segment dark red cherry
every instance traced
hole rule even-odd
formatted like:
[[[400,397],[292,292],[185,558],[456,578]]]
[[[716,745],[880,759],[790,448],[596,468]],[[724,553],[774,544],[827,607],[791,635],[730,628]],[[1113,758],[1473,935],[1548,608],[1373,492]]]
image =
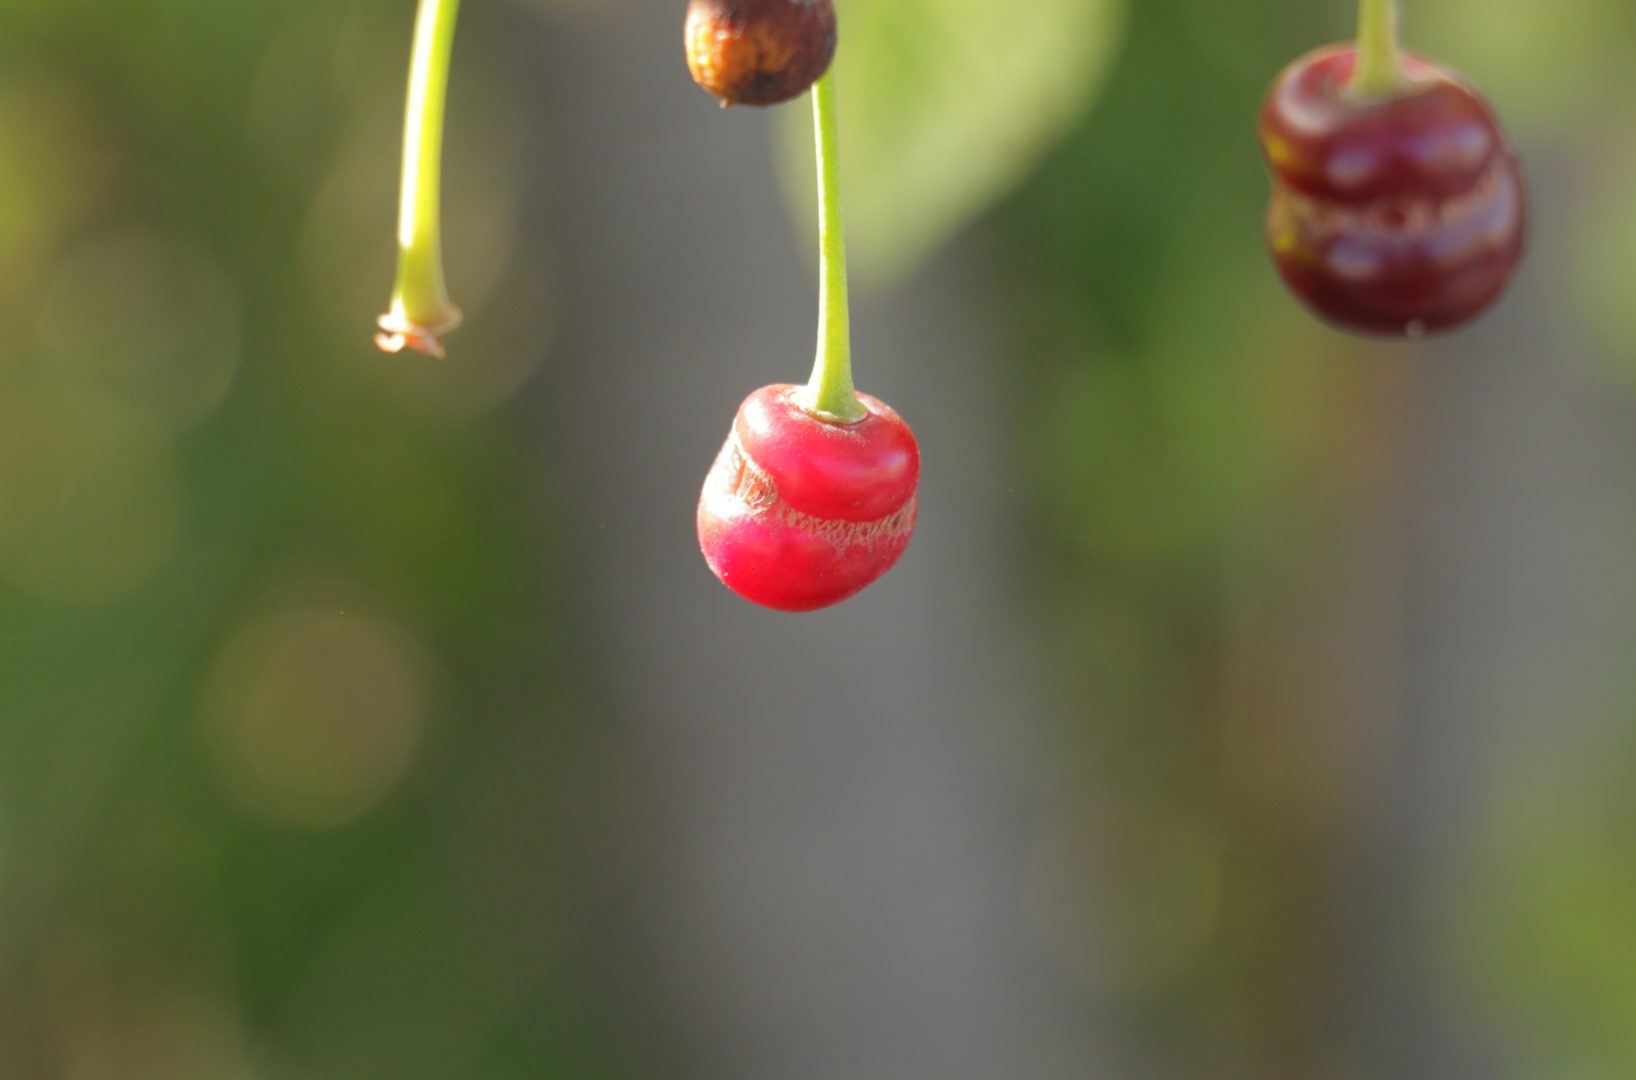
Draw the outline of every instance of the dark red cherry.
[[[1287,285],[1318,315],[1341,328],[1376,335],[1410,336],[1456,327],[1480,314],[1499,296],[1523,253],[1526,230],[1525,192],[1519,165],[1511,146],[1484,100],[1457,76],[1414,55],[1403,55],[1401,87],[1385,96],[1360,96],[1347,88],[1357,60],[1353,46],[1335,46],[1306,55],[1284,71],[1266,98],[1260,114],[1260,140],[1274,179],[1266,229],[1272,256]]]
[[[705,482],[697,512],[698,539],[708,565],[724,584],[748,600],[774,609],[796,612],[826,607],[854,595],[889,570],[907,547],[916,523],[920,463],[918,445],[909,427],[892,409],[866,393],[858,395],[868,414],[854,423],[827,420],[801,406],[802,387],[775,384],[752,393],[741,406],[732,429]]]
[[[830,67],[837,45],[836,14],[831,0],[690,0],[684,30],[688,66],[696,82],[727,105],[742,104],[765,106],[791,100],[806,91]]]

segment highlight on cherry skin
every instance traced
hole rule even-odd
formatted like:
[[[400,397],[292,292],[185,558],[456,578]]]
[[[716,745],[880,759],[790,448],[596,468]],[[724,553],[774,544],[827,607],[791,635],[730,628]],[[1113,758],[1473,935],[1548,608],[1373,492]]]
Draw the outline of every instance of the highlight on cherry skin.
[[[697,512],[698,538],[708,566],[725,585],[749,601],[784,612],[805,612],[829,606],[851,597],[884,575],[906,550],[916,523],[920,459],[918,445],[908,425],[888,406],[867,394],[857,394],[867,415],[849,423],[823,417],[801,404],[808,388],[780,383],[757,390],[742,403],[725,443],[705,481]]]
[[[1416,336],[1460,326],[1486,310],[1501,295],[1524,250],[1527,214],[1523,177],[1512,147],[1484,99],[1456,74],[1413,54],[1400,54],[1397,86],[1384,94],[1359,94],[1349,85],[1358,62],[1358,48],[1348,45],[1319,49],[1284,70],[1262,104],[1259,139],[1274,179],[1266,225],[1268,245],[1284,282],[1320,317],[1342,329],[1379,336]]]
[[[684,30],[688,66],[696,83],[719,99],[724,107],[737,104],[767,106],[789,101],[801,95],[828,70],[837,48],[837,23],[832,0],[690,0]]]

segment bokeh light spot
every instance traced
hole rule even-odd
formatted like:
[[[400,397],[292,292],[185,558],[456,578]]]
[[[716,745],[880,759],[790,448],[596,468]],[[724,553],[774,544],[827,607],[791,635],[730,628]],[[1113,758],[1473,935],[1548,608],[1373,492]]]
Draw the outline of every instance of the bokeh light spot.
[[[255,1075],[241,1017],[233,1002],[215,987],[159,957],[134,951],[95,931],[69,927],[52,930],[38,949],[39,1008],[44,1020],[43,1032],[60,1067],[51,1074],[67,1080],[250,1080]]]
[[[205,729],[227,788],[248,810],[267,820],[316,828],[335,827],[354,820],[383,802],[407,774],[423,734],[428,700],[428,661],[420,649],[396,626],[371,616],[330,609],[312,608],[280,613],[250,624],[229,641],[208,682],[204,702]]]
[[[101,204],[114,173],[106,132],[88,95],[77,85],[48,69],[10,68],[0,65],[0,206],[0,368],[8,357],[7,341],[17,335],[19,326],[29,327],[49,276],[41,273],[54,265],[54,252],[65,234]]]
[[[40,318],[40,336],[74,371],[103,384],[162,419],[175,422],[195,421],[213,411],[225,398],[238,366],[243,341],[241,306],[236,288],[218,264],[202,251],[170,235],[150,229],[134,229],[100,237],[62,265]]]

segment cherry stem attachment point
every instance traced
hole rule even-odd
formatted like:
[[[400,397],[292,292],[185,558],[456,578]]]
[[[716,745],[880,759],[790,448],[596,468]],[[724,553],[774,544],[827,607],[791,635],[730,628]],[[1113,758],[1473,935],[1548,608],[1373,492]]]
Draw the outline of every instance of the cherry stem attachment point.
[[[1402,86],[1403,76],[1400,57],[1397,0],[1360,0],[1356,67],[1345,89],[1354,96],[1367,98],[1390,96]]]
[[[852,423],[869,415],[856,393],[851,368],[850,321],[844,217],[842,207],[838,117],[834,65],[812,89],[818,183],[818,239],[820,259],[820,321],[817,352],[813,373],[803,395],[802,406],[831,422]]]
[[[448,297],[443,268],[440,213],[443,136],[450,58],[460,0],[420,0],[415,26],[406,106],[398,236],[399,256],[395,289],[388,312],[380,317],[376,345],[393,354],[407,347],[439,358],[445,354],[442,337],[460,325],[461,313]]]

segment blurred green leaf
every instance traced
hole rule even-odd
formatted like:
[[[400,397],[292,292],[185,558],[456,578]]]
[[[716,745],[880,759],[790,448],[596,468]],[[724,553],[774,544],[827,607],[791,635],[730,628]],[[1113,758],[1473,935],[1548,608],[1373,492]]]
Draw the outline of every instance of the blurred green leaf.
[[[847,208],[854,256],[863,274],[888,278],[904,274],[1026,176],[1093,102],[1107,75],[1123,33],[1125,0],[1040,0],[1023,10],[982,0],[853,0],[840,11],[842,44],[837,57]],[[813,202],[811,123],[804,107],[784,109],[787,176],[798,219],[810,219]]]

